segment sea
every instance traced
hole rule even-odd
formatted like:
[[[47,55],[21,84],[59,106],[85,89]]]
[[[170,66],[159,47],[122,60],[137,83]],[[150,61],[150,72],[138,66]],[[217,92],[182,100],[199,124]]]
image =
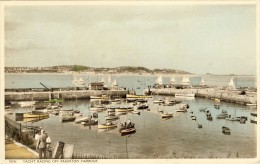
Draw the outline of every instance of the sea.
[[[100,130],[95,126],[84,126],[73,122],[61,123],[59,116],[52,115],[48,118],[37,122],[29,123],[17,121],[27,126],[32,125],[41,127],[45,129],[52,140],[52,144],[62,141],[66,144],[74,144],[74,153],[89,155],[103,156],[115,158],[147,159],[154,158],[162,159],[167,158],[227,158],[231,156],[235,158],[255,158],[257,154],[257,124],[250,123],[250,119],[257,119],[249,114],[252,112],[256,112],[256,108],[232,103],[221,102],[220,109],[214,109],[214,100],[199,98],[180,98],[183,104],[189,104],[189,111],[185,113],[175,112],[180,108],[181,104],[170,106],[165,106],[153,103],[154,100],[163,99],[173,99],[176,97],[170,96],[165,96],[155,95],[148,100],[149,110],[140,110],[140,115],[129,113],[125,115],[120,115],[119,119],[114,121],[118,126],[125,121],[129,119],[135,124],[136,133],[126,136],[121,136],[119,132],[119,128],[108,130]],[[49,87],[73,87],[72,81],[75,76],[83,79],[86,83],[96,81],[103,81],[108,84],[109,75],[112,81],[116,79],[118,86],[130,89],[134,89],[138,94],[142,94],[144,89],[149,86],[153,86],[158,76],[154,75],[111,75],[88,74],[79,74],[75,75],[69,74],[33,74],[26,73],[22,74],[5,74],[5,88],[44,88],[39,84],[42,83]],[[206,85],[214,87],[222,87],[227,86],[232,77],[236,87],[256,87],[256,80],[255,76],[224,76],[202,75],[192,75],[190,78],[191,85],[198,85],[203,77]],[[62,103],[63,109],[77,109],[86,116],[91,115],[90,107],[94,103],[89,100],[76,100],[66,100]],[[226,110],[230,116],[246,116],[248,119],[244,125],[239,122],[230,121],[223,119],[216,119],[216,117],[222,110]],[[17,104],[10,106],[14,113],[29,111],[31,107],[22,107]],[[165,112],[170,112],[174,113],[172,118],[165,120],[160,117],[159,109]],[[206,114],[199,110],[206,107],[211,113],[213,118],[212,122],[206,119]],[[105,123],[106,111],[98,113],[98,123]],[[230,127],[231,135],[222,134],[222,126]],[[169,83],[171,75],[162,75],[163,83]],[[180,83],[183,76],[177,74],[175,77],[176,83]],[[131,105],[123,100],[119,106]],[[196,116],[196,121],[191,119],[191,116]],[[202,129],[197,127],[198,123],[202,125]],[[45,103],[39,102],[43,105]]]

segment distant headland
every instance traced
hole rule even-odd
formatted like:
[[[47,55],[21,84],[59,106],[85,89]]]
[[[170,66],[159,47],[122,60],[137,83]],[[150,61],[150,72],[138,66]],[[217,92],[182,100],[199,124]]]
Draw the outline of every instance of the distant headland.
[[[41,67],[5,67],[5,73],[65,73],[72,72],[70,73],[76,72],[85,73],[83,72],[101,73],[118,74],[125,73],[144,74],[148,74],[146,73],[153,74],[192,74],[192,73],[180,70],[170,69],[150,69],[143,67],[125,66],[109,68],[102,67],[100,68],[96,68],[87,66],[79,65],[59,65],[61,66]]]

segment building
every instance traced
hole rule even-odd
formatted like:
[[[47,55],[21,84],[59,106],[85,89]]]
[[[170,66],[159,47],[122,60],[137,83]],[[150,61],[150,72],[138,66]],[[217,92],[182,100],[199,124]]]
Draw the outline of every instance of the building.
[[[103,90],[104,88],[104,82],[93,82],[89,84],[89,90]]]

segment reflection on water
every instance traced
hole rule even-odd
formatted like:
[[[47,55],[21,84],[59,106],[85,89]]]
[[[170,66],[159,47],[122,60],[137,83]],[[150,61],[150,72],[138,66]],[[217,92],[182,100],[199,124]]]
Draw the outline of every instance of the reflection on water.
[[[188,103],[190,107],[189,112],[181,113],[175,111],[182,105],[166,106],[153,104],[153,98],[148,101],[150,111],[144,110],[140,110],[140,115],[134,114],[130,112],[123,115],[119,115],[119,119],[112,121],[118,126],[129,118],[135,124],[136,132],[127,139],[128,158],[151,158],[156,153],[160,159],[166,156],[171,156],[173,152],[188,153],[202,156],[210,152],[224,154],[228,150],[235,153],[239,153],[239,157],[256,157],[256,124],[250,123],[250,113],[256,109],[249,108],[241,105],[222,102],[220,109],[214,109],[214,100],[201,99],[197,98],[192,100],[186,99],[181,99],[183,103]],[[125,137],[120,137],[119,128],[99,130],[96,125],[92,126],[84,126],[73,122],[61,123],[59,116],[51,115],[48,119],[41,120],[37,122],[25,123],[28,125],[37,125],[43,127],[51,137],[54,143],[60,141],[75,145],[75,152],[87,154],[94,154],[116,156],[126,157],[125,147]],[[86,100],[78,100],[76,101],[66,101],[62,103],[64,109],[78,109],[85,117],[93,114],[90,110],[90,101]],[[249,118],[243,125],[238,122],[228,121],[224,119],[216,119],[216,116],[221,113],[222,108],[228,111],[228,115],[245,116]],[[107,112],[98,112],[98,120],[99,124],[106,123]],[[167,119],[162,119],[158,108],[166,112],[172,112],[174,117]],[[199,110],[207,107],[213,117],[213,121],[208,121],[205,112]],[[230,127],[231,135],[224,135],[222,132],[222,126]],[[25,109],[15,105],[14,112],[20,112],[25,111]],[[195,116],[197,120],[192,120],[191,116]],[[159,95],[159,98],[164,99],[165,97]],[[198,128],[199,124],[203,128]]]

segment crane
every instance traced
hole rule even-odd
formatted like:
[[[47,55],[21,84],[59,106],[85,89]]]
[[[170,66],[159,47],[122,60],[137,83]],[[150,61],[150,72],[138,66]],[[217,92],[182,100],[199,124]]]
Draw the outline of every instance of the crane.
[[[49,88],[42,83],[40,82],[41,85],[45,88],[51,91],[52,92],[53,92],[53,88]]]

